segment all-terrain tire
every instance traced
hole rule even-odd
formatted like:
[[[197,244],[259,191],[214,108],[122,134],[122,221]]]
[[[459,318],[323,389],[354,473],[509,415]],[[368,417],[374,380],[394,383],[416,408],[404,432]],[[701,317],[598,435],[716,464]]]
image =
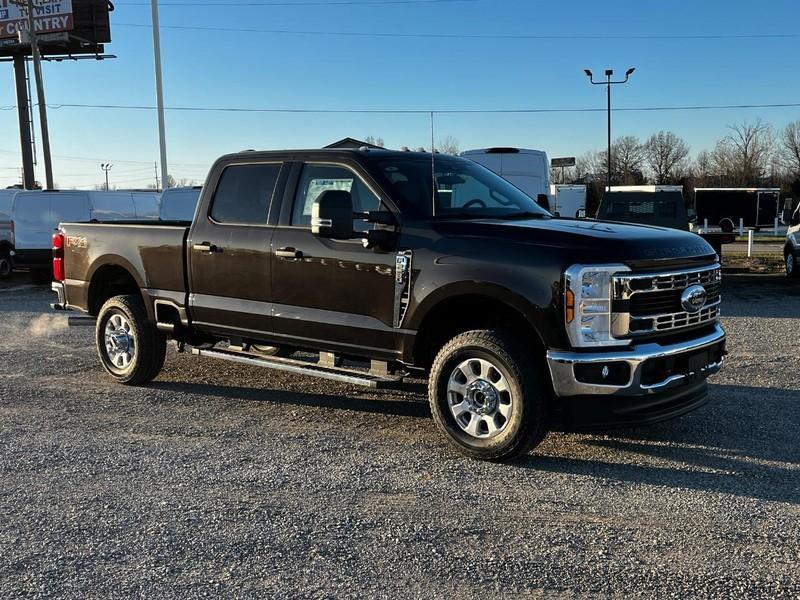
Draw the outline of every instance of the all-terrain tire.
[[[548,401],[551,395],[549,381],[544,375],[541,358],[518,342],[508,333],[495,330],[474,330],[457,335],[441,348],[433,362],[428,385],[429,398],[433,419],[448,441],[457,451],[469,457],[484,460],[504,460],[523,454],[541,443],[548,431],[547,411]],[[491,365],[493,374],[508,391],[498,395],[511,405],[510,415],[498,433],[492,433],[493,437],[477,437],[466,430],[463,421],[459,424],[451,406],[462,403],[467,398],[448,389],[460,376],[455,371],[465,364],[472,365],[471,360]],[[487,418],[471,413],[468,417],[461,415],[459,419]],[[490,383],[493,375],[487,375]]]
[[[96,326],[96,344],[101,363],[107,372],[118,382],[129,385],[141,385],[149,382],[157,376],[164,365],[166,353],[166,336],[156,328],[155,324],[148,320],[144,304],[140,297],[131,295],[114,296],[104,304],[99,313]],[[126,333],[130,351],[123,358],[118,350],[122,347],[117,339],[109,339],[108,329],[112,329],[124,339]],[[113,344],[117,345],[112,349]]]

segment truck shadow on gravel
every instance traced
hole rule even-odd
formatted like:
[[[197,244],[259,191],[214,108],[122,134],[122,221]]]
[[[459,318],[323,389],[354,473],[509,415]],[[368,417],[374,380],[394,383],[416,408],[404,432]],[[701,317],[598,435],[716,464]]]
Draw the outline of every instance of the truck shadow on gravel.
[[[154,381],[147,388],[183,394],[194,394],[202,396],[242,401],[266,402],[299,406],[347,410],[368,413],[420,418],[432,418],[427,399],[416,399],[412,396],[397,399],[398,391],[384,391],[368,390],[369,398],[356,398],[344,395],[320,394],[253,387],[231,386],[197,383]],[[379,396],[394,396],[396,399],[383,399]]]
[[[755,317],[800,318],[800,282],[790,279],[784,275],[737,274],[723,276],[723,297],[722,312],[724,317]]]
[[[522,467],[552,472],[604,478],[623,482],[728,494],[757,499],[800,504],[800,445],[797,440],[800,429],[800,391],[724,385],[711,386],[712,401],[702,409],[678,419],[651,426],[607,432],[602,438],[593,437],[581,443],[600,450],[618,453],[623,462],[564,457],[531,455],[517,462]]]

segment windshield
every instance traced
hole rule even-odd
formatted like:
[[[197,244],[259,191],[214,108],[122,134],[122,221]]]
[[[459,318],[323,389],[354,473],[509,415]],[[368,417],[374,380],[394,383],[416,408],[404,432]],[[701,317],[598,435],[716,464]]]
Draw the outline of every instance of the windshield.
[[[433,200],[432,185],[435,178],[435,217],[443,219],[495,218],[539,218],[549,216],[548,212],[538,206],[533,199],[507,181],[486,168],[472,161],[455,157],[434,155],[433,177],[431,156],[412,155],[376,160],[374,166],[375,175],[400,205],[404,212],[418,218],[429,218],[433,216]]]

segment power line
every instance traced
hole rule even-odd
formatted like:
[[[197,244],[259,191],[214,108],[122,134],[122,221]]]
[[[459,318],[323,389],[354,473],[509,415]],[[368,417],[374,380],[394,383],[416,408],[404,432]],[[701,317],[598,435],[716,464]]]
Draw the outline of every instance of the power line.
[[[187,112],[271,113],[328,114],[426,114],[499,114],[577,113],[607,112],[605,108],[592,107],[578,108],[537,108],[459,109],[336,109],[216,107],[183,106],[165,107],[165,110]],[[800,102],[794,103],[702,105],[627,107],[614,108],[612,112],[647,112],[745,109],[800,108]],[[155,106],[140,105],[99,104],[64,103],[60,104],[48,104],[48,108],[55,110],[66,108],[124,110],[156,110]]]
[[[800,39],[800,33],[758,33],[736,34],[573,34],[485,34],[429,33],[369,32],[306,30],[267,29],[180,25],[160,25],[162,29],[216,32],[252,33],[284,35],[330,36],[383,38],[467,39],[500,40],[669,40],[778,39]],[[115,27],[151,28],[151,24],[127,23],[114,23]]]
[[[152,160],[130,160],[109,158],[65,156],[66,155],[52,155],[56,158],[64,160],[70,160],[86,162],[100,162],[108,160],[112,160],[118,163],[124,163],[148,165],[147,170],[151,169],[153,164]],[[200,168],[205,167],[207,168],[213,161],[209,161],[208,163],[172,163],[176,166],[186,167],[187,168],[196,167]],[[0,149],[0,153],[19,155],[20,154],[19,150]]]
[[[178,6],[182,7],[189,6],[201,7],[205,6],[212,7],[225,6],[223,7],[238,6],[261,7],[297,7],[314,6],[325,7],[370,5],[377,6],[437,4],[478,2],[483,0],[355,0],[327,1],[312,0],[300,2],[268,2],[248,1],[220,2],[177,2],[171,1],[159,2],[159,6]],[[125,2],[124,6],[150,6],[150,2]]]

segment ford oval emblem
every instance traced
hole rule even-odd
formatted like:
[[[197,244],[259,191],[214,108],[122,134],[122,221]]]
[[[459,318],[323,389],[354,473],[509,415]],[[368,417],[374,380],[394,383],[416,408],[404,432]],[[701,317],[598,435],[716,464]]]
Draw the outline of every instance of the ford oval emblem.
[[[683,292],[681,296],[681,304],[685,311],[692,313],[700,311],[706,303],[707,293],[704,287],[700,285],[692,285]]]

